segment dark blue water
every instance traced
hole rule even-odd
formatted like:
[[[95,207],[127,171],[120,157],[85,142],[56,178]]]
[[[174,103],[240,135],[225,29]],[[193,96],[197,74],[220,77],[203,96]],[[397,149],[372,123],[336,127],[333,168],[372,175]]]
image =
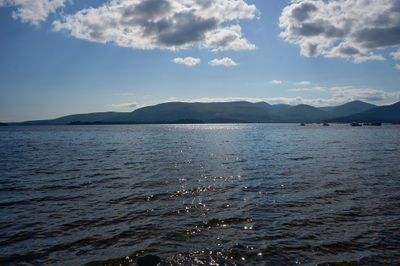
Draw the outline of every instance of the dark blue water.
[[[130,264],[143,255],[152,254],[161,257],[163,265],[235,265],[352,263],[367,264],[400,264],[400,127],[389,125],[378,127],[351,127],[347,125],[308,125],[304,128],[294,124],[247,124],[243,125],[161,125],[5,127],[0,129],[0,265],[31,265]]]

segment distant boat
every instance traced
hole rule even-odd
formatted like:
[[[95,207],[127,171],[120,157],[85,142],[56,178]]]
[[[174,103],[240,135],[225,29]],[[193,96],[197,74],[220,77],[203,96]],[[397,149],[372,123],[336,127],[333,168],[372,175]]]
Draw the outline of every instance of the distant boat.
[[[371,126],[382,126],[382,123],[378,122],[374,122],[376,123],[370,123]]]
[[[300,126],[305,126],[306,124],[305,123],[301,123]]]
[[[379,122],[367,123],[369,122],[364,122],[363,125],[366,126],[380,126],[383,124]]]
[[[362,124],[354,122],[350,124],[352,125],[350,126],[362,126]]]
[[[323,126],[331,126],[327,123],[323,123]]]

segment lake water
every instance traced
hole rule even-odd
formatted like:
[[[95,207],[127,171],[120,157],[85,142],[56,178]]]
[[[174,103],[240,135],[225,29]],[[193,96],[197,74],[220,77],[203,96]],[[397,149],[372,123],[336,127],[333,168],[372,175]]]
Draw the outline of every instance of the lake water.
[[[0,265],[36,265],[127,264],[134,263],[137,257],[152,254],[160,257],[163,265],[242,265],[350,263],[369,264],[400,264],[400,126],[386,125],[379,127],[352,127],[348,125],[309,125],[302,127],[296,124],[254,124],[216,125],[154,125],[5,127],[0,129]]]

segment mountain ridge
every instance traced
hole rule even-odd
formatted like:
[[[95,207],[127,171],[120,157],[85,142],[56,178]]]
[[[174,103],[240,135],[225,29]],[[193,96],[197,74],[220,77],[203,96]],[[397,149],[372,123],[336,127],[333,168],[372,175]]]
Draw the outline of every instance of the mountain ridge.
[[[354,114],[363,112],[376,107],[378,106],[372,104],[363,102],[358,100],[356,100],[342,105],[330,107],[322,107],[322,110],[324,110],[336,117],[345,117]]]
[[[19,123],[9,123],[9,125],[66,125],[70,124],[74,125],[85,124],[135,124],[196,123],[297,123],[342,122],[352,122],[360,121],[369,117],[374,117],[373,122],[391,122],[400,121],[400,116],[396,112],[398,103],[386,106],[377,106],[360,101],[355,101],[333,107],[325,107],[319,108],[304,104],[294,105],[295,106],[280,104],[274,105],[264,102],[253,103],[245,101],[237,101],[235,102],[213,102],[209,103],[193,102],[169,102],[140,108],[131,112],[100,112],[84,114],[78,114],[60,117],[55,119],[27,121]],[[388,111],[382,111],[389,107]],[[394,111],[394,115],[389,113]],[[353,121],[350,120],[357,118]]]
[[[371,123],[375,122],[396,123],[400,122],[400,102],[390,105],[383,106],[372,108],[363,112],[344,117],[340,117],[335,119],[331,119],[330,122],[338,122],[342,123],[351,122],[366,122]]]

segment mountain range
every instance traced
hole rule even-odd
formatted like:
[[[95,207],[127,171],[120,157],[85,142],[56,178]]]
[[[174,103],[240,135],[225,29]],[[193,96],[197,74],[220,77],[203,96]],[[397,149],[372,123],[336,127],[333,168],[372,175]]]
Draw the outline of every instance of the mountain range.
[[[271,105],[265,102],[254,103],[243,101],[238,101],[234,102],[197,103],[177,102],[171,102],[140,108],[132,112],[107,112],[84,114],[71,115],[49,120],[44,120],[28,121],[20,123],[9,123],[9,125],[56,125],[79,124],[122,124],[165,123],[301,123],[330,122],[396,122],[400,121],[400,102],[391,105],[383,106],[378,106],[360,101],[354,101],[339,106],[323,107],[318,108],[308,105],[302,104],[294,106],[283,104]]]

